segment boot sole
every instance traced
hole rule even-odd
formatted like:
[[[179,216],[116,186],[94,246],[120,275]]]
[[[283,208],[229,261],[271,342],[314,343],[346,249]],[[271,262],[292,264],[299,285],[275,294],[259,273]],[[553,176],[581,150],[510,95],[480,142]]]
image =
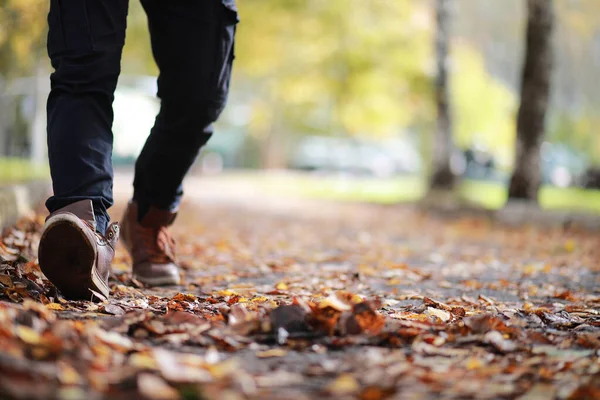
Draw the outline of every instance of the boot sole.
[[[146,285],[154,287],[159,286],[165,286],[180,285],[181,281],[180,277],[175,277],[171,276],[167,277],[154,277],[156,278],[144,277],[133,274],[134,278],[139,281]]]
[[[89,300],[95,297],[90,289],[108,297],[109,289],[100,276],[96,268],[97,250],[95,246],[95,239],[80,226],[81,222],[76,216],[68,214],[63,214],[50,218],[47,222],[40,241],[38,256],[40,268],[45,275],[60,291],[66,298]]]

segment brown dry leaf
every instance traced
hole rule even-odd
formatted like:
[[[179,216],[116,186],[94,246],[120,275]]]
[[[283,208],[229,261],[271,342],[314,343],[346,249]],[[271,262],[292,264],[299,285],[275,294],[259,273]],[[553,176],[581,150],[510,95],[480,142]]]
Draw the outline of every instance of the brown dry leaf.
[[[478,299],[481,300],[490,305],[494,305],[495,303],[495,301],[488,297],[482,294],[479,294]]]
[[[452,307],[451,312],[454,315],[460,317],[464,317],[466,314],[466,312],[464,308],[460,307]]]
[[[394,391],[385,391],[381,388],[372,386],[364,389],[360,394],[359,398],[362,400],[381,400],[390,396]]]
[[[354,305],[352,310],[354,319],[362,331],[368,334],[372,335],[376,335],[380,333],[384,327],[386,322],[385,318],[372,308],[370,306],[368,302],[363,302]]]
[[[430,316],[434,316],[443,322],[447,322],[452,318],[452,314],[450,312],[435,308],[429,307],[428,307],[425,312],[426,315]]]
[[[493,330],[498,331],[501,333],[507,333],[512,331],[511,327],[507,326],[506,323],[499,318],[491,314],[483,314],[466,318],[464,320],[465,325],[471,329],[473,333],[486,333]]]
[[[197,297],[194,295],[192,294],[178,293],[174,296],[173,296],[172,300],[181,302],[182,301],[189,302],[193,302],[197,301]]]
[[[163,322],[169,325],[184,325],[182,324],[199,325],[204,324],[206,321],[198,316],[189,312],[179,311],[169,311],[162,319]]]
[[[125,313],[125,311],[120,306],[113,304],[108,304],[104,306],[104,312],[105,312],[112,315],[124,315]]]
[[[451,311],[452,307],[446,304],[428,297],[425,297],[423,300],[424,304],[431,307],[447,311]]]
[[[313,330],[324,333],[330,336],[334,335],[337,324],[340,318],[341,313],[337,310],[333,308],[329,307],[323,308],[316,306],[312,306],[312,312],[307,316],[307,321]]]
[[[491,331],[486,333],[484,337],[485,341],[490,344],[498,350],[504,353],[508,353],[516,350],[517,348],[516,344],[510,340],[505,339],[501,333],[497,331]]]
[[[13,287],[13,285],[12,278],[8,275],[0,274],[0,283],[4,285],[9,287]]]

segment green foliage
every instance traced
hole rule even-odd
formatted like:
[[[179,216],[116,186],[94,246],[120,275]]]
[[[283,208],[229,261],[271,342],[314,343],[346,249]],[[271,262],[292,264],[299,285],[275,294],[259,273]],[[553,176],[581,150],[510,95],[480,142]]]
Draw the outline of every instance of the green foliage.
[[[274,134],[298,133],[345,134],[374,138],[394,135],[407,128],[422,132],[432,130],[435,114],[432,97],[434,20],[430,2],[406,0],[238,0],[242,22],[238,27],[233,86],[234,97],[251,108],[248,131],[259,141]],[[504,71],[521,62],[518,53],[522,45],[522,18],[520,1],[514,0],[500,6],[494,0],[463,0],[453,24],[457,33],[451,48],[451,83],[456,143],[461,147],[480,144],[492,150],[505,164],[510,162],[515,134],[516,86],[512,90],[489,71]],[[568,98],[572,94],[589,99],[588,104],[576,98],[576,109],[567,109],[557,101],[549,119],[549,139],[570,144],[593,160],[600,160],[600,140],[595,138],[595,128],[600,122],[595,104],[598,97],[596,68],[591,68],[590,59],[599,55],[589,51],[600,25],[600,3],[596,0],[578,0],[577,2],[555,1],[560,22],[557,34],[558,65],[555,89],[556,98]],[[11,78],[31,75],[37,62],[47,63],[46,44],[48,0],[0,0],[0,77]],[[157,70],[151,53],[146,16],[138,1],[131,1],[122,67],[125,74],[156,74]],[[483,54],[486,44],[504,41],[507,61],[501,61],[495,52]]]
[[[122,73],[134,75],[158,75],[158,69],[154,61],[151,49],[149,33],[147,23],[147,18],[139,0],[134,0],[129,2],[129,8],[125,46],[123,52]]]
[[[0,157],[0,184],[19,182],[35,179],[47,179],[49,175],[48,167],[46,163],[37,163],[27,159],[12,157]]]
[[[464,148],[475,145],[483,147],[492,152],[504,166],[511,163],[515,137],[515,117],[517,102],[516,95],[505,86],[490,75],[485,68],[483,57],[471,47],[458,43],[452,47],[452,55],[454,62],[455,68],[451,78],[451,87],[454,110],[454,135],[457,146]]]
[[[593,110],[587,110],[578,114],[570,114],[556,109],[550,121],[550,126],[548,139],[553,142],[566,144],[589,158],[593,163],[597,164],[600,160],[600,139],[597,132],[600,125],[600,116]]]
[[[48,12],[48,1],[40,0],[0,0],[0,78],[11,78],[29,75],[36,63],[41,60],[45,52],[47,26],[45,18]]]
[[[427,6],[412,1],[358,0],[302,1],[248,0],[239,3],[242,20],[239,29],[236,66],[237,79],[251,79],[257,94],[252,106],[254,110],[253,128],[260,131],[281,123],[274,118],[274,114],[283,114],[285,125],[297,131],[320,131],[324,133],[345,133],[353,135],[389,135],[431,113],[431,89],[429,72],[431,60],[431,18]]]

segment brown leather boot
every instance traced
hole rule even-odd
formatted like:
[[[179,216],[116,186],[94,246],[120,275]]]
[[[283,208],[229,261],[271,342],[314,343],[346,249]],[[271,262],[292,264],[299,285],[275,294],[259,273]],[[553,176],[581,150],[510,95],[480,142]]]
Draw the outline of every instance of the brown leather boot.
[[[176,213],[151,207],[142,220],[138,222],[138,204],[132,200],[128,205],[122,221],[123,243],[132,257],[134,278],[145,284],[152,286],[171,285],[178,285],[181,281],[175,255],[175,242],[166,228],[173,223]]]
[[[60,291],[66,297],[72,299],[95,299],[91,289],[107,298],[109,295],[108,279],[111,262],[114,256],[114,247],[119,237],[119,227],[117,223],[110,224],[104,236],[95,231],[95,219],[91,200],[82,200],[69,205],[50,214],[47,218],[40,241],[38,252],[39,263],[42,271],[46,276]]]

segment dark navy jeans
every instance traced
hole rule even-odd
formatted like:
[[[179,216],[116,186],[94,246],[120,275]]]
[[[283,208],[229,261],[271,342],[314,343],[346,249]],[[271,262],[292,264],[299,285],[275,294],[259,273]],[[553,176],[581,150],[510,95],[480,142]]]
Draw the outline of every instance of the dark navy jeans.
[[[48,122],[48,150],[54,195],[45,203],[50,212],[82,199],[92,199],[97,221],[97,230],[103,233],[109,221],[107,210],[113,203],[112,189],[113,175],[111,160],[113,141],[112,131],[113,115],[112,107],[125,37],[128,0],[51,0],[49,16],[48,52],[54,71],[51,76],[51,91],[47,102]],[[159,68],[158,95],[161,101],[160,111],[135,166],[134,199],[139,203],[140,217],[152,206],[173,211],[178,207],[182,194],[182,181],[203,146],[214,132],[212,127],[226,104],[234,52],[234,38],[238,16],[234,0],[140,0],[147,14],[153,54]]]

